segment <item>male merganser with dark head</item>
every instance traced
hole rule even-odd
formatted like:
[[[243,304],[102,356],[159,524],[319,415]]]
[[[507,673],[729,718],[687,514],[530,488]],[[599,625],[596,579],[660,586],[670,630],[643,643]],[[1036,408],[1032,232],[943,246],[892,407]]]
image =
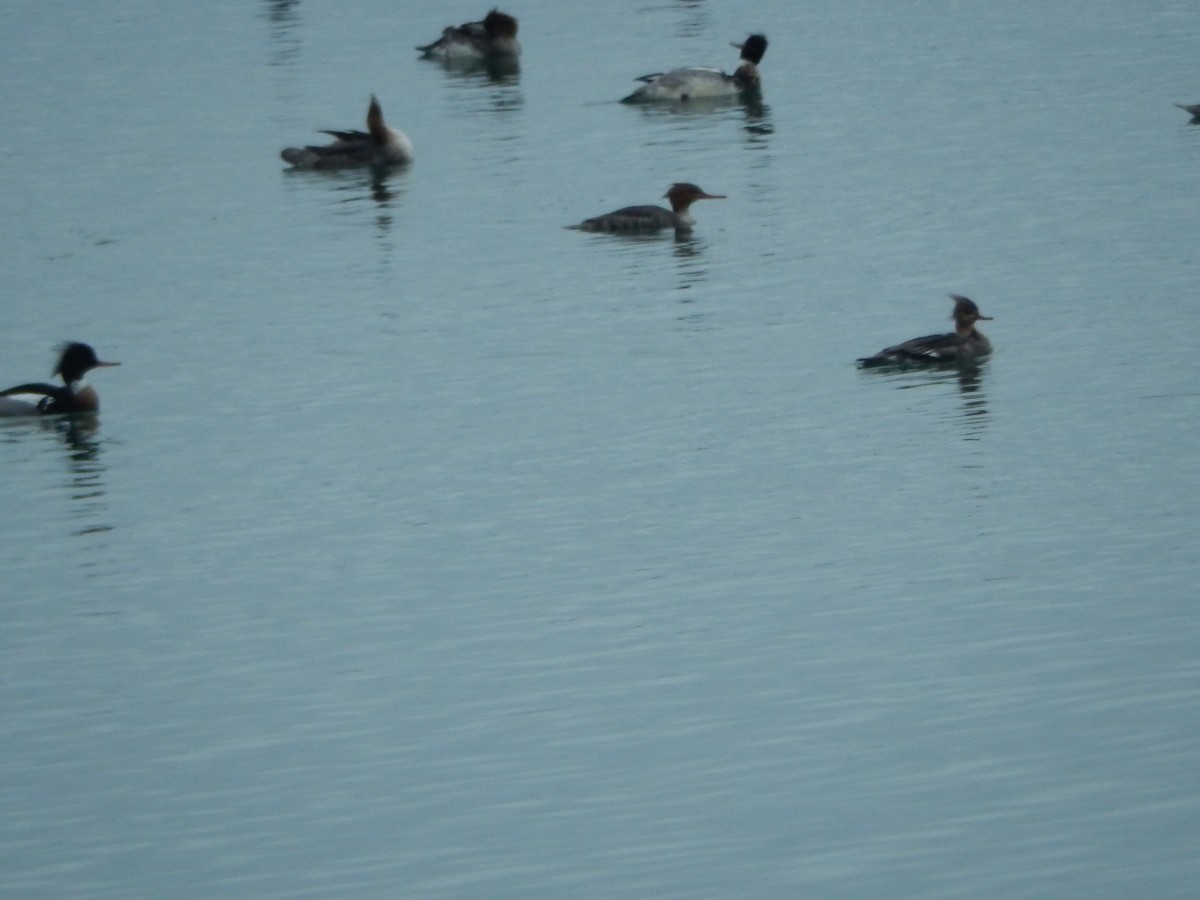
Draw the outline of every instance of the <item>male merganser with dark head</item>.
[[[978,320],[991,320],[991,317],[982,315],[974,302],[964,296],[950,295],[955,304],[952,317],[956,324],[956,330],[952,333],[930,335],[913,339],[883,350],[873,356],[859,359],[859,363],[863,368],[891,365],[911,365],[957,363],[967,362],[989,354],[992,348],[988,339],[974,327]]]
[[[692,100],[718,99],[757,94],[761,87],[761,79],[758,66],[767,48],[767,39],[762,34],[754,34],[741,44],[733,43],[741,52],[741,63],[731,76],[716,68],[700,67],[682,68],[637,78],[646,84],[621,100],[626,103],[659,102],[684,102]]]
[[[298,169],[324,170],[360,167],[386,168],[411,162],[413,155],[413,144],[401,131],[390,128],[385,124],[381,107],[376,98],[372,95],[366,119],[367,132],[322,130],[336,139],[333,143],[325,146],[308,146],[300,148],[288,148],[281,151],[281,157]]]
[[[54,374],[62,378],[64,386],[40,383],[21,384],[0,392],[0,416],[64,414],[99,411],[99,398],[97,393],[84,379],[85,374],[94,368],[116,366],[120,363],[100,361],[89,344],[72,342],[63,345]]]
[[[678,234],[690,232],[694,224],[689,208],[694,201],[705,199],[725,199],[724,195],[711,195],[692,183],[677,183],[672,185],[664,197],[671,201],[671,210],[649,205],[625,207],[601,216],[591,218],[569,228],[593,232],[650,233],[666,228],[674,228]]]
[[[449,61],[514,60],[521,54],[521,47],[517,39],[518,23],[515,17],[493,9],[480,21],[445,28],[441,37],[432,43],[416,48],[427,58]]]
[[[1173,104],[1188,113],[1192,116],[1191,124],[1200,124],[1200,104],[1189,105],[1181,104]]]

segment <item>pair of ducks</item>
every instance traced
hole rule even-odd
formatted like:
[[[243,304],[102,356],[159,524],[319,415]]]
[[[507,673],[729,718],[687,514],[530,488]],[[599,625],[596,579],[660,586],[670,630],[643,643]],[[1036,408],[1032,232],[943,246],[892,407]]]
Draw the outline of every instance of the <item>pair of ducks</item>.
[[[120,363],[100,361],[91,345],[73,341],[62,348],[54,373],[62,378],[63,386],[41,383],[21,384],[0,392],[0,416],[54,415],[98,412],[100,396],[85,380],[85,375],[95,368],[116,366]],[[955,303],[953,315],[956,325],[956,332],[916,338],[883,350],[872,356],[859,359],[859,365],[865,367],[968,363],[991,353],[990,341],[974,327],[977,321],[992,318],[982,315],[974,302],[963,296],[951,295]]]
[[[334,138],[332,144],[287,148],[281,151],[281,157],[297,169],[326,170],[369,167],[380,171],[411,163],[414,151],[412,143],[404,133],[386,125],[381,107],[376,97],[372,94],[366,118],[367,130],[320,130]],[[515,18],[494,8],[480,21],[445,28],[441,37],[431,43],[415,48],[427,58],[452,63],[515,63],[522,50],[517,40],[518,22]]]

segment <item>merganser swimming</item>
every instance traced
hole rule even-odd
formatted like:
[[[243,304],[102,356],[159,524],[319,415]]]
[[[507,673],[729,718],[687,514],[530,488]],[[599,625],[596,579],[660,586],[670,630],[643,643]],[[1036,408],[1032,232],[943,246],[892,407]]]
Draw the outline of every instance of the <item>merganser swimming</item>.
[[[964,296],[950,295],[955,304],[952,316],[957,326],[954,333],[930,335],[913,339],[885,349],[872,356],[858,359],[858,363],[864,368],[891,365],[910,365],[956,363],[967,362],[989,354],[992,348],[988,339],[974,327],[978,320],[991,320],[991,317],[982,315],[974,302]]]
[[[767,48],[767,39],[762,34],[753,34],[742,44],[731,44],[741,50],[741,63],[731,76],[716,68],[700,67],[683,68],[642,76],[638,80],[646,83],[620,101],[627,103],[658,102],[683,102],[694,100],[728,98],[757,93],[762,86],[758,66]]]
[[[381,107],[376,98],[372,95],[366,118],[367,131],[350,131],[320,130],[336,139],[333,143],[325,146],[310,146],[284,149],[280,155],[287,162],[299,169],[323,170],[359,167],[386,168],[411,162],[413,155],[413,144],[401,131],[390,128],[385,124]]]
[[[517,39],[518,23],[515,17],[493,9],[480,21],[445,28],[441,37],[433,42],[416,48],[425,58],[438,59],[446,61],[513,60],[521,54],[521,47]]]
[[[84,343],[71,342],[63,345],[54,374],[62,378],[64,386],[39,383],[22,384],[0,392],[0,416],[64,414],[99,411],[99,395],[84,379],[85,374],[94,368],[117,366],[121,363],[99,361],[92,347]]]
[[[667,210],[657,206],[646,205],[625,207],[607,214],[587,219],[580,224],[567,227],[583,231],[596,232],[651,233],[666,228],[674,228],[678,234],[690,232],[695,222],[688,209],[695,201],[705,199],[725,199],[725,195],[711,195],[692,183],[676,183],[671,186],[664,197],[670,200],[672,209]]]
[[[1200,124],[1200,104],[1187,105],[1175,103],[1175,105],[1192,116],[1191,124]]]

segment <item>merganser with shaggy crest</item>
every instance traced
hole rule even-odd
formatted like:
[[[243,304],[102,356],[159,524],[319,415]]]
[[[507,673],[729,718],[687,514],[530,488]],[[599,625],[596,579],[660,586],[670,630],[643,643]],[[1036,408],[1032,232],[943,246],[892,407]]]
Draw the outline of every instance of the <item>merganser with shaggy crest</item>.
[[[388,127],[385,123],[381,107],[376,98],[372,95],[366,118],[367,131],[339,131],[322,129],[321,132],[336,138],[330,145],[283,149],[280,154],[282,159],[298,169],[325,170],[368,167],[382,169],[409,163],[413,158],[413,144],[403,132]]]
[[[691,232],[695,222],[688,209],[696,200],[725,199],[725,195],[711,195],[693,183],[677,183],[672,185],[664,196],[671,204],[671,210],[651,205],[625,207],[601,216],[590,218],[570,228],[592,232],[650,233],[666,228],[674,228],[677,233]]]
[[[761,78],[758,67],[767,48],[767,39],[762,34],[753,34],[742,45],[735,42],[731,45],[741,50],[741,63],[731,76],[716,68],[702,67],[681,68],[666,72],[642,76],[636,80],[646,82],[643,86],[621,100],[625,103],[663,102],[681,102],[727,98],[757,94],[761,88]]]
[[[952,333],[930,335],[913,339],[885,349],[872,356],[858,359],[858,363],[864,368],[893,365],[900,366],[910,365],[958,363],[969,362],[989,354],[992,348],[988,339],[974,327],[978,320],[991,320],[991,317],[982,315],[974,302],[964,296],[950,295],[955,304],[951,319],[955,320],[956,330]]]
[[[37,383],[20,384],[0,392],[0,416],[46,415],[96,412],[99,408],[99,395],[83,378],[93,368],[116,366],[120,363],[99,361],[92,347],[84,343],[73,342],[63,345],[53,374],[60,376],[65,385]]]
[[[514,60],[521,54],[521,47],[517,39],[518,23],[515,17],[493,9],[480,21],[445,28],[441,37],[429,44],[415,48],[427,58],[464,62],[486,60]]]

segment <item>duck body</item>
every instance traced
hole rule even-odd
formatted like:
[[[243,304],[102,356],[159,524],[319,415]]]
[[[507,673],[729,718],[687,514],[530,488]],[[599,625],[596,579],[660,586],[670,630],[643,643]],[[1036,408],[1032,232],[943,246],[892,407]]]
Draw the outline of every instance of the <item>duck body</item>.
[[[658,206],[650,205],[636,205],[622,208],[606,214],[585,220],[577,226],[579,230],[593,232],[651,233],[667,228],[673,228],[678,231],[690,231],[695,223],[690,215],[684,216]]]
[[[622,99],[623,103],[686,102],[734,98],[757,94],[761,89],[761,78],[758,68],[767,46],[767,39],[762,35],[752,35],[742,44],[733,44],[741,50],[741,63],[732,75],[712,67],[688,67],[638,77],[638,81],[644,82],[643,86]]]
[[[87,372],[95,368],[116,366],[120,363],[99,361],[92,347],[84,343],[72,342],[63,346],[54,374],[62,378],[64,384],[26,383],[0,391],[0,416],[53,415],[97,412],[99,408],[99,395],[84,379]]]
[[[936,334],[915,338],[882,350],[872,356],[858,359],[858,363],[863,367],[931,365],[968,363],[988,355],[992,349],[990,341],[974,327],[978,320],[991,320],[989,316],[983,316],[974,302],[963,296],[951,295],[955,308],[952,316],[956,324],[956,330],[950,333]]]
[[[429,44],[415,48],[426,58],[452,62],[497,61],[502,60],[516,61],[521,52],[521,47],[517,39],[518,23],[515,17],[493,9],[480,21],[445,28],[441,37]]]
[[[675,183],[663,197],[670,200],[672,208],[668,210],[654,205],[641,205],[625,207],[603,215],[587,219],[572,228],[584,231],[635,234],[653,233],[670,227],[678,233],[689,233],[695,224],[690,212],[690,207],[695,201],[703,199],[724,199],[724,195],[711,195],[692,183]]]
[[[280,152],[281,158],[297,169],[314,170],[329,170],[366,167],[384,169],[409,163],[413,158],[413,145],[405,134],[386,125],[381,107],[376,98],[372,95],[366,119],[367,131],[347,131],[321,130],[335,139],[333,143],[321,146],[314,145],[298,148],[287,148]]]

